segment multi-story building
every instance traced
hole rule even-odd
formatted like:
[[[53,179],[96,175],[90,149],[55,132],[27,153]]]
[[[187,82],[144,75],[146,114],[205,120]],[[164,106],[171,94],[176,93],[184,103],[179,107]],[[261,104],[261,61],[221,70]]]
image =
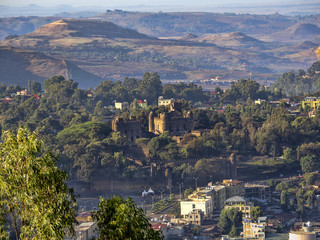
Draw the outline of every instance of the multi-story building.
[[[210,187],[213,189],[213,199],[214,209],[218,209],[219,210],[223,208],[226,200],[226,187],[223,185],[214,185]]]
[[[188,214],[183,217],[187,220],[187,221],[192,223],[193,224],[200,226],[202,225],[202,221],[203,221],[204,214],[201,210],[197,209],[194,210]]]
[[[223,183],[226,187],[226,197],[227,199],[232,197],[235,196],[244,196],[245,194],[245,188],[244,183],[245,182],[231,179],[225,179],[227,180],[223,180]]]
[[[204,216],[210,216],[213,212],[213,207],[211,198],[199,198],[195,199],[188,199],[180,202],[181,210],[181,215],[185,216],[190,214],[191,213],[195,210],[201,210],[204,214]]]
[[[251,184],[247,183],[246,185],[245,183],[245,197],[250,198],[258,198],[264,200],[269,199],[271,196],[272,192],[270,186],[261,184]]]
[[[302,108],[304,109],[308,107],[311,109],[309,110],[315,110],[319,108],[320,104],[320,98],[314,97],[306,97],[302,102]]]
[[[235,196],[230,198],[229,198],[225,201],[225,205],[224,207],[225,209],[232,208],[237,208],[241,211],[244,218],[250,218],[250,212],[253,207],[254,206],[252,202],[249,202],[247,201],[243,198],[239,196]]]
[[[246,239],[254,239],[265,240],[265,233],[266,223],[266,217],[261,217],[260,219],[259,217],[257,222],[253,222],[251,218],[244,218],[242,224],[243,222],[243,238]]]
[[[158,106],[167,106],[171,104],[171,103],[175,101],[173,98],[169,99],[164,99],[163,96],[159,96],[158,101]]]

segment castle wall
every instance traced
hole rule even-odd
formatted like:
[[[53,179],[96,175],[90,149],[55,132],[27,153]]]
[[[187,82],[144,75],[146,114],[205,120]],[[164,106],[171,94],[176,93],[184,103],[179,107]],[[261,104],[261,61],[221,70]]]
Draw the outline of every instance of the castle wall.
[[[124,122],[122,118],[117,118],[112,121],[112,130],[115,131],[119,131],[120,133],[121,134],[126,136],[129,141],[134,141],[138,138],[144,137],[143,136],[143,132],[142,127],[140,122],[131,120]]]

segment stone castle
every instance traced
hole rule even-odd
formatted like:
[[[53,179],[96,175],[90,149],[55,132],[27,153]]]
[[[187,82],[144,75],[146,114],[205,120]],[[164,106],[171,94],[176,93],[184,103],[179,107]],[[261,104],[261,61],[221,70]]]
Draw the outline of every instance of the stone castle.
[[[134,141],[138,138],[144,137],[151,133],[157,135],[159,135],[165,131],[167,131],[173,136],[181,136],[192,131],[194,125],[192,112],[189,111],[185,116],[183,115],[181,103],[177,102],[171,102],[169,112],[160,113],[158,117],[154,112],[150,112],[149,117],[149,126],[148,133],[144,131],[140,122],[135,119],[130,119],[124,122],[123,118],[117,117],[112,121],[112,130],[117,131],[124,135],[126,135],[129,141]]]
[[[135,119],[129,119],[129,120],[125,122],[123,119],[124,118],[116,117],[112,122],[112,130],[115,132],[120,132],[121,135],[125,135],[129,141],[134,141],[139,138],[144,137],[144,131],[143,131],[141,123]]]
[[[181,103],[177,102],[171,102],[170,105],[170,109],[168,113],[166,112],[162,113],[161,112],[159,116],[156,116],[154,112],[150,112],[149,117],[149,132],[151,132],[157,135],[159,135],[165,131],[168,131],[171,135],[176,136],[182,136],[187,133],[191,132],[193,129],[193,117],[192,112],[189,111],[185,117],[184,114],[183,116]]]

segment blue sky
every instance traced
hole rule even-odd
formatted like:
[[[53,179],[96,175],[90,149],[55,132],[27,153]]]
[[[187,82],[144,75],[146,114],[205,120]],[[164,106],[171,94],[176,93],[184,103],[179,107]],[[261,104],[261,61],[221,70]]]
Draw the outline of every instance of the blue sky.
[[[279,4],[290,4],[294,3],[298,4],[313,3],[317,3],[318,0],[269,0],[241,0],[219,0],[221,1],[213,0],[174,0],[176,1],[168,0],[0,0],[0,5],[17,6],[24,6],[30,4],[36,4],[42,6],[46,6],[50,7],[60,5],[71,5],[75,7],[84,6],[101,6],[103,7],[124,6],[147,5],[152,6],[159,6],[163,5],[170,6],[198,6],[202,5],[215,6],[224,6],[235,5],[244,6],[250,4],[258,5]]]

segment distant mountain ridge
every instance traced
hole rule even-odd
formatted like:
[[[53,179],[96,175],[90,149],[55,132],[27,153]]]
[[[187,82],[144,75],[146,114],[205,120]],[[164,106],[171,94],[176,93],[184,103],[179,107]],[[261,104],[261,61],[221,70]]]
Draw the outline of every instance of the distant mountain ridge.
[[[63,60],[76,65],[81,69],[106,79],[118,80],[127,77],[141,77],[145,71],[158,72],[163,79],[194,80],[211,78],[224,72],[226,77],[231,81],[235,75],[236,78],[247,77],[249,71],[258,74],[265,74],[264,78],[271,78],[274,73],[287,71],[293,68],[299,69],[315,61],[315,54],[312,54],[313,46],[305,44],[304,49],[287,44],[265,42],[243,33],[237,32],[213,35],[209,34],[199,37],[190,31],[185,37],[159,38],[151,37],[133,30],[121,27],[107,21],[75,19],[63,19],[43,26],[31,33],[21,36],[14,36],[2,41],[0,45],[32,50],[41,52],[56,59]]]

